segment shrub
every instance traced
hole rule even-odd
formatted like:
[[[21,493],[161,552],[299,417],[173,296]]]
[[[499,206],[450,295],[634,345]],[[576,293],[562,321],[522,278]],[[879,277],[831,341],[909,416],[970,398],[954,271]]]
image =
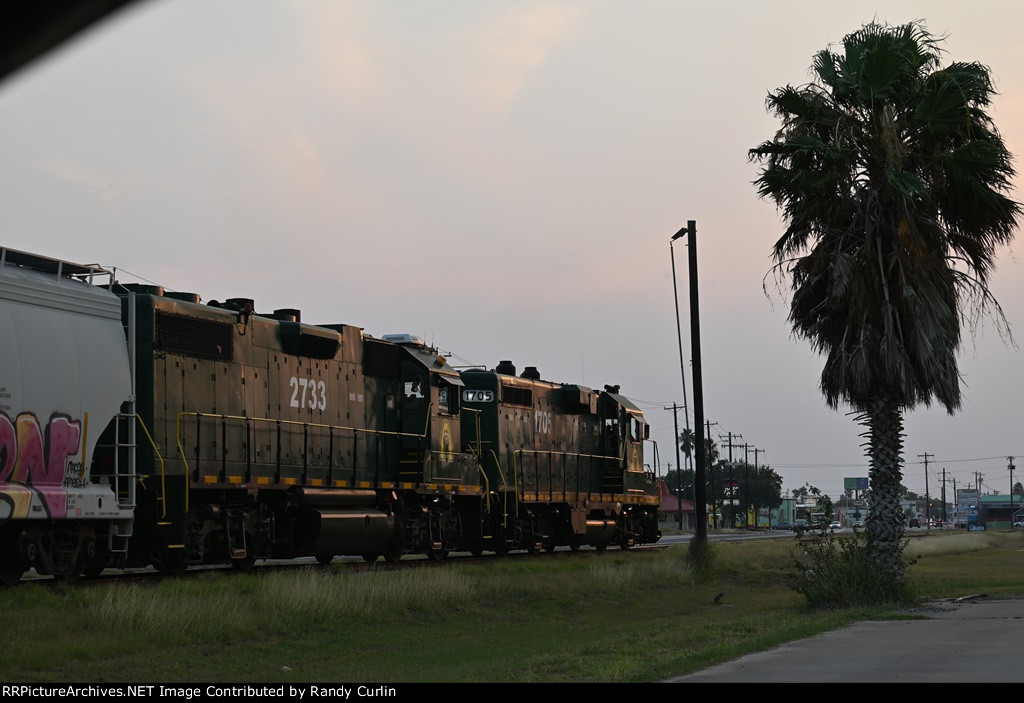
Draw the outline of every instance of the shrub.
[[[870,560],[865,535],[857,532],[850,538],[823,532],[813,538],[801,540],[802,554],[791,554],[795,569],[791,585],[799,593],[805,597],[809,605],[816,608],[839,608],[909,602],[913,599],[906,581],[896,581],[879,570]],[[905,541],[901,549],[907,547]]]

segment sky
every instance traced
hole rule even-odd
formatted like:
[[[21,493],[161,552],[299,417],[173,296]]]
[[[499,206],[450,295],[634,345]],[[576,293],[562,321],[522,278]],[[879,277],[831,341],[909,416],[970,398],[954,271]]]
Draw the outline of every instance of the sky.
[[[786,292],[771,276],[770,252],[784,225],[773,204],[757,198],[748,150],[774,135],[780,124],[765,109],[765,96],[782,85],[807,83],[814,54],[873,20],[896,25],[920,19],[942,42],[949,60],[980,62],[990,68],[999,94],[989,109],[1012,154],[1024,155],[1024,3],[1007,0],[847,3],[790,0],[690,4],[673,0],[389,0],[146,0],[0,83],[0,245],[75,261],[114,267],[122,280],[143,280],[211,299],[253,298],[258,312],[298,307],[305,322],[353,324],[375,336],[405,332],[421,336],[458,364],[536,366],[547,381],[616,386],[645,411],[662,473],[675,464],[673,404],[688,406],[677,413],[679,429],[693,422],[687,239],[669,240],[689,219],[696,222],[704,415],[724,455],[770,465],[783,477],[784,492],[809,484],[836,498],[846,478],[868,476],[861,428],[846,408],[828,409],[818,388],[823,359],[790,333]],[[954,417],[940,407],[914,409],[906,415],[904,485],[921,494],[980,484],[983,491],[1009,492],[1008,456],[1024,466],[1020,410],[1024,397],[1021,349],[987,319],[965,330],[960,359],[965,403]],[[1024,288],[1018,242],[1000,250],[991,285],[1018,343],[1024,339]],[[673,290],[673,255],[682,330],[682,365]]]

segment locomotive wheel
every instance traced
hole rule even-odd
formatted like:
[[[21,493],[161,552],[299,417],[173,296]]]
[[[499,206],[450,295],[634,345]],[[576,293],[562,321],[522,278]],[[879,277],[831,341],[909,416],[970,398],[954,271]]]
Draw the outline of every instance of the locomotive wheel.
[[[448,556],[449,552],[447,549],[436,549],[432,548],[427,550],[427,557],[431,560],[435,561],[439,561],[444,559]]]
[[[401,560],[403,553],[399,544],[391,543],[383,554],[384,562],[391,563],[395,563]]]
[[[254,566],[256,561],[256,557],[252,550],[248,550],[246,557],[231,559],[231,566],[238,571],[246,572],[251,571]]]
[[[509,547],[507,542],[502,539],[498,539],[496,543],[494,550],[495,554],[501,557],[507,556],[509,552]]]
[[[469,550],[471,555],[478,558],[482,556],[483,552],[483,549],[475,547]]]
[[[248,531],[245,533],[244,544],[247,554],[243,557],[230,558],[231,566],[236,570],[243,572],[248,572],[252,570],[257,559],[254,535]]]
[[[606,542],[602,542],[595,545],[595,549],[599,552],[604,552],[609,544]]]
[[[553,542],[549,542],[544,545],[544,548],[545,552],[549,553],[553,553],[555,550],[555,545]]]
[[[314,557],[318,563],[325,566],[330,564],[333,561],[334,555],[330,554],[319,554]]]
[[[574,535],[574,536],[570,538],[569,545],[570,550],[574,552],[579,551],[581,547],[580,541],[578,537]]]
[[[184,549],[172,549],[162,542],[157,555],[152,560],[153,566],[161,573],[172,576],[179,576],[185,573],[188,567],[186,554]]]
[[[380,554],[363,554],[362,558],[365,562],[369,564],[373,564],[380,558]]]

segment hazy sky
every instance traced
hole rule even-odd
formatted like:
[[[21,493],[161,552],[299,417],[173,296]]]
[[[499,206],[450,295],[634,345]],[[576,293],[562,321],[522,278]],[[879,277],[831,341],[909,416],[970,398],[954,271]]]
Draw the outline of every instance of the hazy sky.
[[[1009,0],[837,3],[803,0],[763,2],[394,0],[148,0],[0,85],[0,244],[81,262],[99,263],[202,298],[253,297],[258,311],[299,307],[306,322],[355,324],[376,336],[403,331],[420,335],[460,362],[494,367],[501,359],[538,367],[544,379],[596,387],[616,383],[645,410],[660,449],[661,471],[676,463],[671,405],[683,401],[668,239],[688,220],[697,221],[705,415],[717,440],[758,448],[757,460],[778,470],[788,491],[809,482],[836,498],[846,477],[867,476],[860,426],[845,412],[828,410],[817,387],[823,360],[789,334],[786,297],[768,280],[770,248],[783,229],[774,205],[757,199],[747,150],[774,134],[779,124],[763,109],[768,91],[808,81],[813,54],[874,18],[894,24],[921,19],[954,59],[989,65],[1001,94],[990,109],[1013,154],[1024,154],[1024,3]],[[987,323],[967,338],[961,357],[965,407],[953,418],[939,408],[915,410],[907,418],[905,485],[923,494],[928,453],[930,492],[936,495],[944,469],[949,491],[983,477],[983,487],[1008,492],[1007,455],[1024,466],[1022,354]],[[1024,339],[1024,289],[1017,245],[1001,252],[992,285],[1018,338]],[[675,244],[687,366],[690,360],[686,239]]]

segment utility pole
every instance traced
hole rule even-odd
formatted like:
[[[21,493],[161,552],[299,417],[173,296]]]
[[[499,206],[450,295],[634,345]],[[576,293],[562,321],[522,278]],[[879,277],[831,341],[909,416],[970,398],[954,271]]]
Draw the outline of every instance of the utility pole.
[[[732,451],[734,446],[739,448],[739,444],[733,445],[733,439],[734,436],[732,432],[727,432],[729,449],[728,453],[729,471],[729,489],[727,493],[729,497],[729,524],[731,528],[736,528],[736,512],[735,507],[736,503],[735,496],[735,488],[736,484],[734,476],[734,464]],[[739,439],[743,435],[734,435]]]
[[[683,517],[682,498],[683,494],[682,477],[682,467],[680,461],[680,439],[678,429],[678,417],[677,413],[678,407],[674,402],[671,407],[674,418],[675,443],[677,463],[677,490],[679,521],[679,529],[683,530]]]
[[[930,530],[930,516],[931,512],[930,507],[929,484],[929,479],[927,470],[926,466],[925,477],[926,498],[925,515],[926,529]]]
[[[732,433],[728,432],[729,450],[729,477],[728,481],[729,509],[729,526],[735,529],[735,504],[734,499],[735,487],[734,476],[734,465],[732,451],[733,446],[732,441]]]
[[[942,471],[942,514],[943,522],[945,522],[946,512],[946,471],[944,468]],[[953,479],[953,500],[956,500],[956,479]],[[956,510],[959,511],[959,503],[956,503]]]
[[[754,466],[755,474],[759,471],[758,456],[760,453],[764,453],[767,451],[762,449],[761,450],[751,445],[750,450],[754,452],[755,456]]]
[[[766,452],[764,450],[758,449],[755,447],[751,447],[751,448],[755,455],[754,469],[755,471],[755,480],[758,473],[758,454]],[[769,510],[769,516],[768,514],[769,522],[769,526],[771,523],[770,507]],[[754,518],[755,522],[755,527],[757,524],[757,517],[756,513]]]
[[[744,525],[749,528],[750,526],[750,508],[751,508],[749,492],[749,447],[747,443],[744,443],[744,487],[741,493],[741,503],[746,500],[746,508],[743,512],[744,521]],[[756,528],[756,516],[753,524]]]
[[[715,474],[714,467],[711,460],[710,446],[706,446],[706,458],[710,480],[711,496],[712,518],[712,527],[718,528],[718,503],[716,498],[715,485]],[[712,424],[718,425],[707,420],[706,427],[705,441],[710,445],[710,433]]]
[[[934,455],[926,453],[918,456],[924,458],[925,472],[926,503],[926,521],[927,529],[930,530],[930,500],[928,490],[928,458]]]
[[[942,494],[943,500],[943,520],[944,524],[948,521],[945,494],[946,474],[946,470],[943,466],[942,473],[943,478],[942,480],[943,490]],[[955,491],[954,492],[954,500],[956,500]]]
[[[1014,485],[1013,480],[1014,463],[1013,465],[1014,456],[1008,456],[1008,466],[1010,477],[1009,486],[1010,484],[1010,522],[1012,528],[1013,522],[1014,509],[1013,506],[1013,496],[1014,498],[1013,489]]]

